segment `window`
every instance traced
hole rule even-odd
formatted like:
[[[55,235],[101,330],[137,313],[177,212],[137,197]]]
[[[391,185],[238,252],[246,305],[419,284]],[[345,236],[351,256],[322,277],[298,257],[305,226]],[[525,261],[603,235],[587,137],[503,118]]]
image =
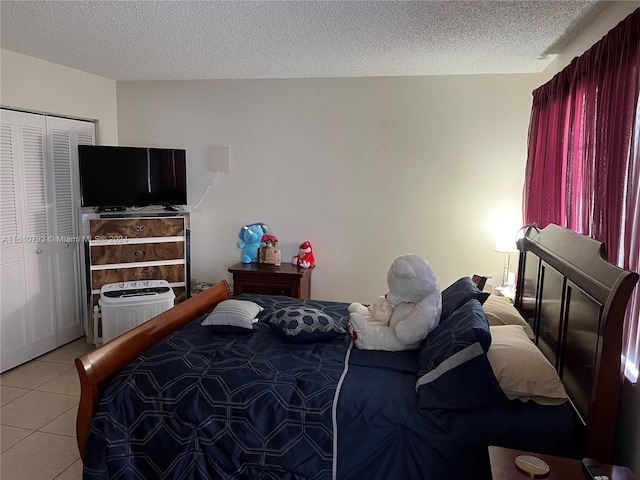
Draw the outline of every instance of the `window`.
[[[629,270],[640,271],[640,12],[639,8],[614,28],[607,35],[548,82],[534,91],[529,136],[528,153],[523,200],[524,219],[526,224],[537,223],[542,227],[555,222],[606,243],[609,261]],[[627,308],[623,362],[625,373],[633,382],[637,381],[640,359],[640,287],[636,286]]]

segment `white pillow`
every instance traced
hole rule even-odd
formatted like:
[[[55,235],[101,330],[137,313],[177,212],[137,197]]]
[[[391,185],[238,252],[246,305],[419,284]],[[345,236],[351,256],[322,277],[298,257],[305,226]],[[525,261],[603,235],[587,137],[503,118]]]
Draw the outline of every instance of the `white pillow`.
[[[219,303],[201,324],[204,326],[218,326],[222,325],[239,327],[249,329],[253,328],[253,323],[257,321],[257,316],[264,308],[253,302],[244,300],[228,299]]]
[[[531,400],[543,405],[556,405],[566,402],[567,396],[564,386],[554,368],[535,345],[527,336],[523,327],[518,325],[502,325],[500,326],[490,326],[492,340],[491,345],[487,353],[487,357],[502,390],[509,399],[517,398],[523,401]]]
[[[483,308],[487,316],[490,326],[505,325],[521,325],[524,329],[528,337],[532,340],[535,338],[534,334],[531,328],[524,318],[520,314],[516,308],[504,297],[496,295],[490,295],[484,303]]]

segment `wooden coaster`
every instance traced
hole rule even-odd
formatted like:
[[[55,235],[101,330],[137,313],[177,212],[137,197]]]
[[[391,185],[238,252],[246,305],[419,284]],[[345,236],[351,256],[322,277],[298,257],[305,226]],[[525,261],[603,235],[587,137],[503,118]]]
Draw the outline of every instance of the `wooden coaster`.
[[[550,470],[549,466],[546,462],[539,458],[534,456],[528,455],[521,455],[515,458],[515,463],[518,468],[525,473],[527,473],[531,478],[535,478],[537,476],[543,476],[548,474]]]

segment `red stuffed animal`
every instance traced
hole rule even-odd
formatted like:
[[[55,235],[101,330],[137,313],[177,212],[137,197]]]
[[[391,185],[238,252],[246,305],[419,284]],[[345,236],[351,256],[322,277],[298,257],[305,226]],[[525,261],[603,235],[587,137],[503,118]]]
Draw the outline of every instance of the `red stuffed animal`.
[[[315,265],[315,261],[313,253],[311,244],[308,240],[299,245],[299,254],[291,259],[293,264],[303,268],[310,268]]]

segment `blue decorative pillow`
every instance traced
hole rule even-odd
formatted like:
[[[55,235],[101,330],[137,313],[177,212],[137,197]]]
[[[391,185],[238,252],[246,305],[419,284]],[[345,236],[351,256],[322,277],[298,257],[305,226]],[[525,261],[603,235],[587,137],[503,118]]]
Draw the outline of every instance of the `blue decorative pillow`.
[[[479,290],[470,277],[463,277],[458,280],[442,291],[442,306],[441,319],[446,319],[456,310],[467,303],[471,299],[477,299],[482,305],[490,295],[490,293]]]
[[[296,343],[303,343],[329,340],[341,334],[345,334],[345,329],[336,323],[330,316],[315,308],[303,307],[285,307],[274,311],[267,320],[276,330],[280,335],[288,341]]]
[[[433,330],[421,344],[419,354],[419,372],[416,386],[419,408],[424,410],[437,409],[472,410],[495,404],[506,399],[496,379],[486,354],[492,341],[487,318],[479,300],[471,299],[447,318],[441,321],[437,328]]]

